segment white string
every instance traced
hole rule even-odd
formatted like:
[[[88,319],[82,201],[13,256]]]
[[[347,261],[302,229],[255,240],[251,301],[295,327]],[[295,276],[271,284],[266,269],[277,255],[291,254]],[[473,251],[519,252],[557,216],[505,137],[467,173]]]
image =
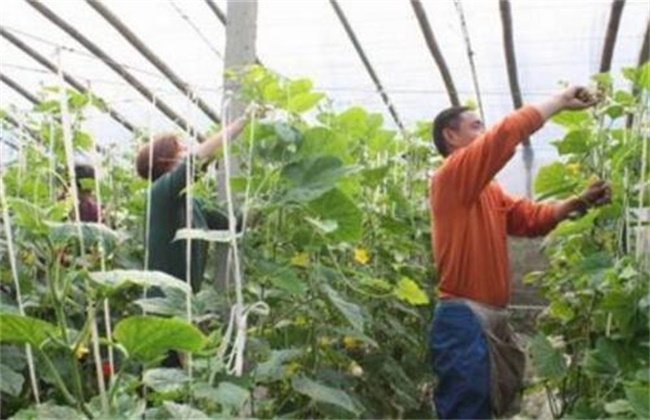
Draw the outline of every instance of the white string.
[[[250,192],[252,184],[253,159],[254,147],[255,132],[256,120],[256,112],[251,113],[251,118],[249,128],[249,146],[247,183],[246,185],[244,203],[243,209],[242,226],[242,236],[243,238],[247,227],[247,220],[250,202]]]
[[[169,0],[169,2],[182,19],[186,21],[192,28],[202,40],[211,51],[212,51],[223,63],[224,59],[222,55],[210,42],[207,36],[206,37],[203,33],[185,13],[175,4],[173,0]]]
[[[70,189],[73,203],[74,219],[80,242],[80,252],[83,260],[85,260],[85,250],[83,232],[80,221],[79,198],[76,175],[74,165],[74,151],[73,138],[71,128],[71,123],[62,68],[62,57],[61,50],[57,50],[58,65],[57,68],[59,87],[61,114],[61,120],[64,146],[70,181]],[[97,376],[97,380],[102,406],[106,413],[108,410],[108,401],[106,395],[105,384],[99,351],[99,341],[96,323],[93,322],[91,326],[91,338],[93,349],[94,360],[96,365]]]
[[[56,199],[55,184],[54,180],[56,171],[56,156],[54,152],[54,126],[51,115],[48,119],[49,133],[49,156],[50,170],[49,177],[50,199],[53,201],[57,200]]]
[[[99,178],[100,174],[103,174],[101,159],[98,159],[99,154],[96,142],[94,136],[90,136],[91,140],[91,161],[94,172],[94,185],[97,210],[97,223],[101,225],[103,223],[102,200]],[[112,336],[111,313],[108,299],[103,300],[104,321],[107,340],[112,343]],[[100,271],[106,272],[106,252],[104,239],[103,235],[100,235],[99,247],[100,257]],[[115,370],[114,367],[114,355],[112,346],[107,346],[110,375],[110,382],[113,383],[114,379],[113,375]],[[88,84],[87,95],[92,96],[91,84]],[[98,376],[100,373],[103,377],[103,369],[98,368]]]
[[[234,210],[234,205],[230,183],[231,174],[229,126],[230,118],[228,111],[232,98],[232,92],[226,91],[224,97],[222,113],[223,117],[223,145],[224,179],[229,221],[230,253],[234,267],[234,274],[236,297],[236,304],[232,307],[228,325],[218,356],[224,360],[227,373],[237,376],[241,376],[243,372],[243,362],[247,333],[247,318],[250,313],[257,313],[266,316],[269,312],[269,306],[264,302],[259,301],[249,306],[244,305],[242,288],[243,282],[236,231],[237,227],[237,222]],[[253,137],[254,131],[250,131],[249,162],[249,172],[248,183],[250,183],[250,174],[254,139]],[[248,203],[249,185],[247,185],[245,202]],[[243,219],[245,220],[248,208],[245,203]],[[232,346],[230,351],[226,356],[226,352],[232,340]],[[234,342],[232,337],[234,328]],[[211,382],[215,381],[213,376]]]
[[[193,223],[193,193],[192,189],[194,177],[194,158],[190,151],[184,158],[186,163],[186,169],[185,174],[186,178],[185,189],[186,223],[186,228],[191,230]],[[185,241],[186,251],[186,281],[189,287],[192,292],[186,293],[186,317],[188,322],[192,324],[192,296],[193,292],[191,271],[192,253],[192,239],[190,235]],[[187,353],[187,370],[191,385],[193,375],[192,362],[192,357],[191,353]],[[196,104],[196,96],[191,88],[190,90],[190,103]],[[193,141],[197,142],[197,131],[191,130],[189,134]]]
[[[146,208],[145,239],[144,271],[149,271],[149,256],[150,252],[149,245],[151,225],[151,207],[152,191],[153,155],[154,138],[153,131],[153,117],[156,101],[156,96],[153,96],[149,110],[148,127],[149,138],[148,159],[148,174],[147,203]],[[146,286],[143,292],[146,298],[147,287]],[[147,310],[142,310],[145,315]]]
[[[646,188],[646,174],[648,170],[648,162],[650,159],[649,144],[650,146],[650,137],[646,135],[648,133],[643,131],[643,122],[648,120],[648,95],[642,94],[640,103],[647,104],[641,110],[634,120],[638,137],[643,142],[641,153],[641,168],[640,177],[638,181],[639,188],[638,207],[639,213],[637,223],[637,243],[635,247],[635,254],[640,263],[642,269],[646,270],[650,269],[650,231],[643,231],[642,223],[643,217],[640,215],[644,208],[644,204],[645,200],[644,195]],[[646,254],[644,259],[642,253]],[[640,241],[638,237],[641,236]]]
[[[4,174],[0,172],[0,205],[2,209],[3,224],[5,229],[6,240],[9,258],[16,296],[17,303],[20,315],[25,317],[25,312],[23,307],[21,290],[17,272],[15,252],[13,245],[13,239],[9,212],[6,197],[4,183]],[[40,394],[37,380],[36,379],[34,363],[32,351],[30,344],[26,344],[25,348],[31,385],[37,405],[40,405]],[[4,131],[1,125],[0,130]]]

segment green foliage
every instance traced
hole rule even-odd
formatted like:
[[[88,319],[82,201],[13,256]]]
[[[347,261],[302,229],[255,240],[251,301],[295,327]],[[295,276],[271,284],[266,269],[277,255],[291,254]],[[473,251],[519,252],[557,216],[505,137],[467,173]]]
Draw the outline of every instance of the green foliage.
[[[186,321],[181,319],[144,316],[134,316],[122,320],[115,326],[114,337],[125,349],[128,356],[144,363],[150,363],[170,350],[182,350],[190,352],[197,352],[205,345],[205,338],[198,329]]]
[[[566,129],[566,135],[555,144],[564,160],[542,168],[535,184],[536,193],[542,198],[564,198],[578,193],[597,178],[610,182],[613,192],[613,203],[602,208],[591,210],[580,218],[562,222],[547,239],[545,249],[552,262],[548,270],[535,275],[536,281],[551,304],[540,321],[542,332],[531,343],[532,358],[536,373],[548,389],[554,416],[590,417],[648,417],[648,375],[639,377],[637,372],[647,372],[650,367],[647,355],[650,332],[647,306],[643,303],[649,293],[650,278],[647,251],[636,247],[636,237],[648,226],[634,219],[633,207],[648,206],[639,202],[638,185],[649,180],[650,168],[642,163],[644,147],[648,151],[647,122],[642,116],[647,110],[647,100],[650,90],[647,82],[650,66],[646,65],[639,69],[624,69],[623,76],[634,84],[632,90],[614,90],[614,76],[600,73],[594,77],[604,95],[604,100],[594,110],[559,114],[552,120]],[[633,117],[634,125],[620,128],[629,115]]]
[[[0,343],[29,344],[37,348],[41,347],[47,340],[56,335],[56,327],[49,323],[35,318],[12,314],[5,313],[0,315]]]
[[[271,108],[267,116],[245,131],[232,150],[242,163],[243,175],[231,182],[239,204],[250,190],[247,226],[240,242],[245,282],[244,301],[265,301],[271,309],[269,314],[249,313],[244,376],[232,377],[226,368],[226,329],[234,294],[230,287],[215,292],[210,286],[190,297],[188,285],[162,273],[142,271],[146,182],[133,177],[132,156],[114,156],[111,149],[101,155],[106,177],[97,179],[106,217],[103,225],[71,223],[72,204],[60,118],[59,90],[49,90],[27,125],[54,144],[51,157],[39,144],[25,144],[24,155],[29,171],[14,165],[3,172],[14,229],[18,270],[27,317],[16,316],[15,294],[3,296],[1,316],[10,320],[0,335],[8,345],[0,347],[3,363],[14,351],[22,355],[22,364],[3,365],[3,398],[12,397],[12,403],[2,405],[2,418],[17,414],[35,417],[57,416],[56,410],[75,416],[168,418],[201,417],[430,417],[429,399],[420,398],[420,390],[431,381],[422,333],[429,321],[429,285],[432,274],[428,209],[421,204],[427,193],[428,173],[437,162],[430,149],[426,124],[409,134],[386,129],[382,117],[357,107],[336,111],[308,79],[290,80],[257,66],[232,75],[241,83],[243,99]],[[67,90],[66,95],[71,112],[74,148],[78,152],[90,149],[92,139],[80,129],[85,109],[104,106],[94,98]],[[23,351],[26,341],[45,350],[35,355],[43,405],[35,408]],[[98,326],[101,367],[106,370],[108,349],[114,351],[115,371],[105,378],[106,394],[99,392],[92,328]],[[215,209],[223,208],[222,198],[214,199],[215,184],[201,177],[193,191]],[[185,368],[162,368],[160,362],[171,349],[193,364],[191,380]],[[226,233],[183,231],[176,236],[219,243],[230,239]],[[104,299],[109,301],[112,336],[105,330]],[[12,289],[11,271],[2,268],[0,283]],[[192,322],[180,320],[186,316],[189,302]],[[144,289],[163,293],[143,297]],[[211,255],[207,275],[215,269]],[[12,328],[20,320],[25,328]]]

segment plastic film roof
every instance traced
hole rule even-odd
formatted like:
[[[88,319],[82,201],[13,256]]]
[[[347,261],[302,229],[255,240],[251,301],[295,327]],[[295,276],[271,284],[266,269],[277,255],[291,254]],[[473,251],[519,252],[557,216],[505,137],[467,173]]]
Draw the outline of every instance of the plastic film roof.
[[[341,109],[355,104],[383,114],[389,127],[395,124],[328,0],[258,0],[257,55],[264,65],[288,77],[307,77]],[[591,75],[598,72],[613,2],[609,0],[583,1],[511,0],[515,54],[524,104],[557,91],[559,81],[587,84]],[[450,105],[440,72],[427,47],[412,6],[409,0],[338,0],[341,7],[402,122],[409,128],[421,120],[429,120],[441,109]],[[226,29],[204,0],[134,1],[105,0],[101,2],[217,112],[221,106]],[[499,1],[439,0],[421,1],[462,102],[481,100],[488,125],[513,108],[505,60]],[[3,0],[0,5],[0,26],[84,84],[135,125],[145,130],[171,130],[179,128],[107,65],[23,0]],[[44,1],[45,5],[108,54],[198,130],[207,130],[213,122],[84,0]],[[611,64],[612,73],[620,73],[621,67],[637,65],[650,14],[650,1],[627,0],[624,5]],[[0,72],[34,95],[44,86],[56,86],[58,77],[5,38],[0,36]],[[107,115],[98,112],[90,116],[85,127],[103,144],[116,143],[128,146],[134,136]],[[536,168],[557,157],[549,141],[560,132],[549,125],[533,139]],[[0,83],[0,108],[14,108],[18,115],[29,110],[33,104],[6,83]],[[520,159],[515,159],[502,175],[508,178],[511,190],[522,192]],[[471,46],[480,96],[475,91],[461,16]],[[226,0],[213,2],[227,14]]]

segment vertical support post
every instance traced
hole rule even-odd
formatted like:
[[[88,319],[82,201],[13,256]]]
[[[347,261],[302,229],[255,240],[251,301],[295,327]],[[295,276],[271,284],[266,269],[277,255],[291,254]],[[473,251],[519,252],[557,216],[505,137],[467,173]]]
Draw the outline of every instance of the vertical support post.
[[[257,12],[258,8],[257,0],[248,1],[228,0],[227,7],[226,40],[226,45],[224,61],[224,74],[237,73],[243,70],[246,66],[256,63]],[[223,109],[226,114],[221,117],[224,126],[245,112],[246,104],[239,101],[236,94],[239,89],[237,81],[225,76],[224,85],[224,95],[233,94],[232,98],[228,103],[228,109]],[[217,243],[217,267],[216,286],[218,290],[224,290],[231,274],[228,268],[228,257],[230,250],[229,244],[223,243]],[[220,199],[226,197],[225,175],[221,170],[218,176],[218,191]],[[236,176],[240,172],[239,163],[235,158],[230,163],[231,176]]]

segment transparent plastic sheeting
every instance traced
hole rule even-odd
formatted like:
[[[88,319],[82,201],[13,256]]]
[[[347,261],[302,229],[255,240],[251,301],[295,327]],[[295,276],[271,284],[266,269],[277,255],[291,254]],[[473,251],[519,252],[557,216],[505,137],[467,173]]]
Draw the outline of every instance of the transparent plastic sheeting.
[[[328,0],[258,0],[257,55],[265,65],[289,77],[308,77],[331,98],[339,110],[354,104],[383,114],[388,125],[395,126]],[[524,102],[534,101],[557,90],[559,82],[584,83],[598,70],[612,1],[515,0],[511,2],[515,49],[520,84]],[[428,50],[409,0],[338,0],[403,122],[409,127],[422,120],[430,120],[437,111],[448,105],[448,97],[438,70]],[[218,110],[222,95],[223,56],[225,49],[225,28],[203,0],[181,0],[132,2],[103,0],[103,4],[128,26],[151,50],[196,90],[202,99]],[[152,109],[148,101],[90,52],[22,0],[3,0],[0,25],[55,63],[57,48],[61,48],[63,69],[81,81],[137,126],[147,127]],[[108,23],[83,0],[45,1],[46,6],[69,23],[123,65],[159,97],[197,128],[207,130],[212,122]],[[504,58],[499,1],[466,1],[461,1],[478,75],[478,83],[488,125],[513,108]],[[422,1],[462,102],[476,99],[457,4],[452,0]],[[619,74],[621,67],[636,65],[650,11],[650,4],[644,0],[627,0],[624,7],[613,57],[612,71]],[[56,76],[4,39],[0,38],[0,70],[34,94],[42,87],[55,85]],[[114,143],[127,146],[132,139],[131,134],[105,114],[92,113],[84,128],[96,136],[99,145]],[[549,143],[560,131],[548,126],[535,136],[533,144],[538,166],[558,158]],[[27,111],[32,105],[3,82],[0,86],[0,107]],[[164,115],[154,110],[153,125],[157,131],[178,129]],[[227,13],[227,1],[214,2]],[[517,173],[519,162],[506,171]],[[512,186],[516,193],[523,190],[518,186]]]

